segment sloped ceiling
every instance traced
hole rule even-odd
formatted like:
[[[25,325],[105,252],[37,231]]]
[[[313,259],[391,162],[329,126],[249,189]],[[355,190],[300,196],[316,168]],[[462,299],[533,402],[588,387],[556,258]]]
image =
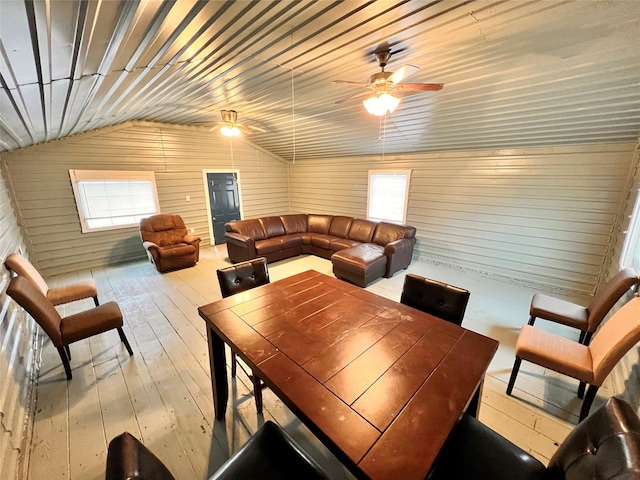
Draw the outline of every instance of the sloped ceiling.
[[[222,108],[238,110],[239,121],[266,130],[252,134],[251,141],[288,160],[347,155],[534,146],[603,142],[636,141],[640,130],[640,0],[582,1],[456,1],[349,0],[345,1],[156,1],[148,0],[34,1],[0,0],[0,152],[135,119],[211,127],[219,121]],[[387,71],[408,63],[422,68],[409,81],[445,83],[443,91],[405,95],[398,109],[387,120],[367,115],[359,99],[338,104],[334,102],[362,90],[330,82],[335,79],[363,81],[378,70],[372,51],[386,41],[398,53],[391,58]]]

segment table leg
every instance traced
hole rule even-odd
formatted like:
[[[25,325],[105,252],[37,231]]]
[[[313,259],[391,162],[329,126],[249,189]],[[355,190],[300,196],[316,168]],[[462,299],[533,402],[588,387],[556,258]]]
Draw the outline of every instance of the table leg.
[[[481,398],[484,381],[484,378],[480,383],[474,394],[466,411],[466,413],[470,415],[475,418],[479,417],[478,416]]]
[[[224,420],[228,401],[228,383],[226,371],[226,360],[225,345],[222,339],[209,327],[207,327],[207,335],[209,350],[209,356],[213,396],[214,409],[216,420]]]

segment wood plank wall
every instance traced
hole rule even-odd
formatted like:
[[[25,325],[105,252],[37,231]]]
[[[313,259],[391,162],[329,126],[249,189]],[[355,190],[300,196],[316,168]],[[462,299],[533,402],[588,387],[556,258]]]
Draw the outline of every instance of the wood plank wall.
[[[601,279],[606,277],[617,240],[616,236],[631,186],[635,144],[603,144],[595,145],[485,151],[470,151],[365,157],[299,161],[290,167],[291,210],[295,212],[323,212],[363,217],[366,213],[368,169],[412,169],[407,222],[417,228],[416,256],[423,260],[439,262],[486,273],[553,291],[591,293]]]
[[[0,479],[23,478],[26,465],[25,457],[27,453],[35,398],[34,380],[38,370],[41,340],[35,322],[5,294],[9,279],[9,273],[2,264],[0,268],[0,460]],[[0,177],[0,259],[4,259],[11,252],[25,250],[25,245],[14,212],[4,180]]]
[[[104,170],[143,170],[155,172],[161,212],[180,214],[189,228],[193,227],[205,244],[210,243],[203,169],[239,169],[244,214],[246,218],[288,212],[287,163],[241,139],[233,139],[233,156],[228,138],[203,128],[175,126],[145,122],[131,122],[124,124],[3,154],[9,186],[16,200],[19,217],[28,239],[32,259],[45,277],[100,266],[129,261],[146,256],[136,228],[82,234],[68,171],[69,169]]]

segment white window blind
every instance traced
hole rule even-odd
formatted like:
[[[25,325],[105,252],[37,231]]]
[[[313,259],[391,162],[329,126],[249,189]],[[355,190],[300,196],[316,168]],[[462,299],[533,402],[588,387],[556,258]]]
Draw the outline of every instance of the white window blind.
[[[376,221],[384,221],[404,224],[406,220],[409,186],[411,170],[369,170],[368,194],[367,218]]]
[[[87,232],[119,228],[125,228],[139,225],[141,219],[159,212],[154,173],[150,172],[130,171],[103,171],[69,170],[83,233]]]

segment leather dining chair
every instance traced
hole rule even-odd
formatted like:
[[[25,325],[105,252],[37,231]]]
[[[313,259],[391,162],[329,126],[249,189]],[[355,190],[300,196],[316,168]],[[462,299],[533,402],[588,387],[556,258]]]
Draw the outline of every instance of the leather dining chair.
[[[256,287],[270,283],[267,262],[267,258],[260,257],[255,259],[235,264],[231,266],[217,270],[217,275],[221,292],[223,298],[249,290]],[[236,354],[232,349],[231,354],[231,375],[235,378],[237,370],[236,366],[239,364],[253,383],[254,389],[254,394],[257,412],[262,414],[262,390],[263,384],[259,378],[251,372],[247,372],[237,359]]]
[[[523,326],[517,340],[515,350],[515,361],[506,392],[510,396],[522,361],[526,360],[579,380],[581,382],[578,393],[579,398],[584,398],[579,418],[581,422],[587,416],[598,389],[612,369],[625,354],[640,341],[640,297],[634,297],[608,319],[593,338],[588,346],[528,325]],[[585,382],[589,386],[585,397],[584,392]]]
[[[638,479],[640,474],[640,420],[631,406],[623,400],[613,397],[573,429],[559,447],[546,467],[536,458],[466,413],[454,429],[437,458],[434,468],[427,478],[433,480],[539,480],[607,480]]]
[[[90,279],[78,282],[68,284],[62,287],[54,288],[49,288],[46,282],[34,266],[24,257],[17,253],[12,253],[5,259],[5,266],[16,275],[28,278],[54,306],[88,298],[93,298],[95,305],[99,306],[97,288],[94,280]]]
[[[254,480],[289,479],[328,480],[328,476],[316,462],[296,444],[294,440],[281,428],[271,421],[266,421],[250,439],[232,456],[225,462],[209,480],[228,480],[249,479]],[[162,462],[138,440],[127,431],[111,440],[108,448],[106,472],[106,480],[150,479],[158,480],[175,480],[175,478]]]
[[[467,290],[438,281],[430,279],[413,274],[406,274],[400,301],[403,304],[438,317],[449,322],[461,325],[466,309],[470,294]]]
[[[32,281],[22,275],[12,278],[6,291],[9,296],[14,299],[16,303],[26,310],[47,334],[58,351],[64,367],[67,380],[72,380],[72,375],[69,361],[71,358],[69,344],[116,328],[118,333],[130,356],[134,355],[123,330],[123,317],[117,303],[112,301],[84,311],[62,318],[52,303]]]
[[[581,331],[579,342],[588,345],[592,336],[604,318],[618,300],[634,285],[638,282],[638,277],[635,271],[630,268],[624,268],[597,290],[593,298],[586,307],[542,294],[535,294],[532,299],[530,307],[530,317],[528,325],[533,325],[536,318],[544,319],[572,327]]]

